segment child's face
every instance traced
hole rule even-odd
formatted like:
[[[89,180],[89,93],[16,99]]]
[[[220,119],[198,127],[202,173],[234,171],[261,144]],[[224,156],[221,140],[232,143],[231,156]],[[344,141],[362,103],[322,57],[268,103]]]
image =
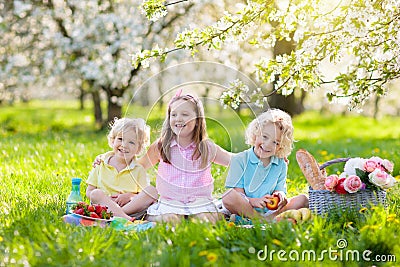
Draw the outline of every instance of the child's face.
[[[274,123],[269,123],[267,124],[262,126],[260,133],[256,136],[254,147],[254,151],[257,156],[261,159],[265,159],[275,155],[277,150],[278,149],[280,144],[279,145],[281,134],[281,130],[276,127]]]
[[[111,145],[115,154],[115,156],[126,161],[126,162],[130,162],[137,154],[139,151],[140,146],[135,133],[133,130],[129,130],[122,133],[118,133]]]
[[[178,100],[172,103],[170,107],[171,108],[170,117],[170,126],[172,130],[177,136],[182,138],[187,137],[192,137],[196,124],[196,119],[197,115],[194,109],[194,103],[184,100]]]

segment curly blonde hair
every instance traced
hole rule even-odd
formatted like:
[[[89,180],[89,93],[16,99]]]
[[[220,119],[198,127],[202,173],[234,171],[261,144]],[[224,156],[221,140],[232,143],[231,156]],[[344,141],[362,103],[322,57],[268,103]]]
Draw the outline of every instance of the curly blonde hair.
[[[112,148],[112,144],[117,136],[121,133],[125,132],[129,130],[133,130],[135,132],[137,139],[139,145],[138,154],[142,154],[147,146],[149,146],[150,140],[150,127],[146,124],[144,120],[140,118],[115,118],[110,124],[110,130],[107,136],[109,144]]]
[[[294,129],[291,118],[289,114],[279,109],[269,109],[255,118],[248,126],[245,133],[246,144],[254,146],[256,138],[260,133],[263,126],[269,123],[274,123],[275,125],[281,132],[280,140],[278,149],[276,152],[276,157],[281,158],[287,157],[293,149],[293,144],[294,140],[293,135]]]

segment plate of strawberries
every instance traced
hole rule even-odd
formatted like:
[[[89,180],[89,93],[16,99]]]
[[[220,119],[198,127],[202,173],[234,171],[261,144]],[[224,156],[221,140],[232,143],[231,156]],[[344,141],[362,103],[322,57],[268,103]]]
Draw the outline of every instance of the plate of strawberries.
[[[113,215],[111,211],[108,211],[107,207],[102,205],[98,204],[91,205],[84,202],[78,202],[74,207],[72,213],[75,216],[80,217],[84,219],[90,220],[101,221],[109,222],[113,220]]]

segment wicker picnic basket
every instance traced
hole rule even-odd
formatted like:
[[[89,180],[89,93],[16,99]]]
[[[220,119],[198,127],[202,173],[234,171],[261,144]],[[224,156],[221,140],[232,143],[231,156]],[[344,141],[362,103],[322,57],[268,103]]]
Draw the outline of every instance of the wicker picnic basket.
[[[340,194],[326,190],[315,190],[309,187],[309,206],[310,210],[318,214],[325,214],[332,210],[341,210],[341,211],[353,209],[354,210],[359,210],[363,207],[369,207],[380,204],[385,205],[386,199],[386,191],[382,190],[375,190],[367,189],[361,190],[355,193],[344,194]],[[333,164],[338,163],[345,162],[351,158],[339,158],[337,159],[331,160],[318,167],[321,170]]]

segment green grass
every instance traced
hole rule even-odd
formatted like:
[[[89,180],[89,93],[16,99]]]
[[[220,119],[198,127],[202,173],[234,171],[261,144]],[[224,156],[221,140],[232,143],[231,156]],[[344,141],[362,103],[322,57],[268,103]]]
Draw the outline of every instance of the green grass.
[[[338,213],[326,218],[315,216],[312,221],[293,226],[287,223],[272,224],[264,227],[259,225],[252,229],[233,227],[223,221],[215,225],[186,222],[173,227],[160,224],[149,231],[137,233],[133,232],[125,233],[108,228],[75,227],[64,224],[61,220],[65,207],[65,200],[70,190],[72,177],[81,177],[85,180],[95,156],[109,149],[106,140],[106,131],[96,131],[90,109],[79,111],[77,103],[37,102],[12,107],[1,107],[0,118],[0,266],[230,266],[234,265],[265,266],[396,266],[396,262],[389,263],[346,260],[346,252],[358,251],[361,257],[362,252],[368,250],[372,252],[368,257],[372,259],[377,255],[394,255],[400,260],[399,232],[400,220],[399,204],[400,196],[398,185],[388,193],[388,208],[377,207],[362,213]],[[399,179],[400,118],[383,118],[380,122],[360,116],[341,117],[336,115],[322,116],[316,113],[309,112],[294,118],[296,143],[294,149],[307,148],[320,163],[338,157],[356,156],[367,157],[375,155],[390,159],[395,162],[395,174]],[[244,127],[251,118],[247,117],[238,117],[236,113],[227,111],[223,112],[208,110],[214,117],[208,114],[208,133],[214,141],[227,149],[237,152],[246,148],[243,138]],[[289,158],[288,188],[289,196],[307,192],[307,185],[293,154]],[[152,141],[158,136],[165,111],[136,107],[127,114],[147,118],[152,128]],[[323,250],[327,250],[323,261],[291,261],[288,253],[300,253],[314,250],[319,257]],[[224,190],[223,186],[226,168],[214,166],[212,171],[216,179],[215,194],[219,196]],[[337,248],[338,239],[346,239],[347,247],[341,250]],[[288,261],[280,261],[277,252],[283,249],[287,254],[282,256]],[[340,171],[341,165],[328,168],[329,173]],[[263,261],[256,256],[258,252],[260,257],[272,255],[272,263],[269,257]],[[154,181],[155,170],[148,172]],[[82,185],[82,196],[86,187]]]

